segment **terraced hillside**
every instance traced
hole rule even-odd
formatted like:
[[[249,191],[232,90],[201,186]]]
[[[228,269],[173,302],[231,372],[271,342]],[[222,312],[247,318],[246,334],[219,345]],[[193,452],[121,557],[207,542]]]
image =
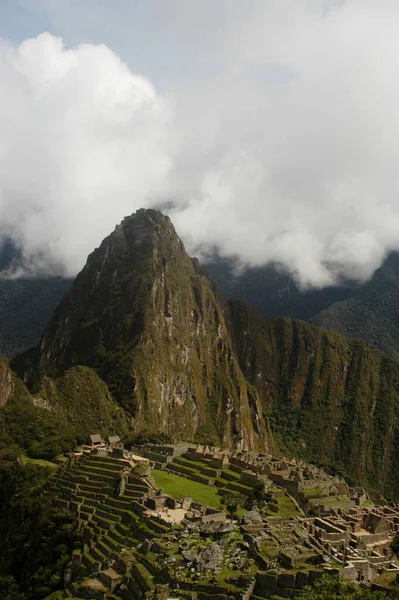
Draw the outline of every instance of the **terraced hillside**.
[[[49,492],[57,492],[55,503],[59,508],[72,509],[77,519],[77,526],[82,534],[81,547],[75,550],[72,562],[65,576],[67,597],[108,599],[153,597],[154,590],[169,584],[175,576],[174,570],[163,572],[162,560],[173,566],[174,561],[182,558],[180,544],[171,541],[182,527],[175,523],[173,528],[154,515],[143,518],[144,507],[141,503],[145,497],[156,497],[159,493],[150,480],[125,469],[131,468],[129,461],[90,453],[82,456],[72,467],[62,469],[52,478],[48,488]],[[243,585],[248,583],[246,578],[242,582],[226,584],[225,580],[238,575],[235,571],[226,569],[220,583],[220,592],[226,592],[227,588],[240,597]],[[126,473],[126,486],[121,496],[115,497],[121,474]],[[190,490],[185,487],[177,495],[181,498]],[[234,534],[234,548],[241,538],[240,534]],[[192,586],[188,571],[181,576],[187,578],[187,583]],[[153,545],[152,539],[157,541],[153,552],[147,550]],[[255,564],[251,561],[252,577],[255,571]],[[197,544],[201,541],[198,533]],[[247,494],[251,490],[246,486]]]
[[[366,491],[361,488],[350,488],[342,481],[307,463],[290,461],[262,453],[227,452],[207,446],[146,445],[140,447],[141,457],[131,451],[108,447],[98,451],[85,447],[62,463],[47,482],[47,494],[51,494],[58,509],[73,512],[78,536],[69,565],[64,573],[64,590],[52,593],[46,600],[76,599],[115,600],[167,599],[173,597],[188,600],[252,600],[303,597],[302,590],[325,574],[372,581],[383,573],[393,581],[399,572],[399,562],[390,546],[397,529],[399,513],[391,508],[365,506]],[[299,503],[307,510],[318,504],[327,508],[322,517],[306,517]],[[149,459],[156,468],[150,469]]]
[[[123,548],[136,546],[140,540],[152,535],[161,533],[168,528],[148,519],[145,525],[133,510],[135,503],[151,491],[151,483],[133,472],[123,470],[132,468],[128,461],[94,454],[83,456],[73,467],[60,470],[51,480],[48,490],[58,493],[54,502],[57,506],[71,509],[76,515],[78,528],[82,531],[82,547],[75,550],[73,562],[65,580],[73,594],[82,598],[89,589],[95,591],[99,596],[111,593],[115,586],[123,583],[123,573],[106,568],[109,561],[113,562],[122,552]],[[126,474],[125,488],[121,497],[115,495],[121,472]],[[123,558],[120,565],[123,571]]]
[[[76,524],[81,532],[81,546],[75,549],[71,563],[65,574],[64,579],[66,590],[52,595],[51,598],[95,598],[101,600],[108,600],[155,597],[179,578],[173,568],[173,563],[182,558],[181,551],[186,547],[177,541],[180,535],[186,535],[179,523],[169,524],[157,517],[156,511],[148,511],[143,504],[143,499],[149,500],[159,497],[159,492],[148,478],[137,474],[128,460],[88,453],[66,468],[60,468],[48,485],[48,493],[56,492],[55,504],[59,507],[72,510],[76,516]],[[219,592],[226,592],[227,587],[237,599],[248,582],[248,578],[227,584],[225,580],[238,575],[233,569],[224,569],[221,578]],[[180,574],[181,584],[191,586],[190,569]],[[253,579],[255,572],[255,563],[250,560],[247,567]],[[232,550],[242,538],[238,533],[234,533]],[[118,497],[118,486],[123,478],[126,482],[122,493]],[[199,533],[195,532],[197,546],[201,546]]]

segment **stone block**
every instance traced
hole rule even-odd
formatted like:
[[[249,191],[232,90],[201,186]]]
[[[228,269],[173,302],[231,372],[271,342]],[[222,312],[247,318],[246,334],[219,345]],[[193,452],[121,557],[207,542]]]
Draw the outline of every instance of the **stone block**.
[[[278,579],[278,583],[279,587],[284,588],[294,588],[295,586],[295,574],[291,573],[283,573],[279,575]]]
[[[274,574],[264,573],[258,573],[257,578],[258,586],[267,590],[272,590],[277,588],[278,584],[278,576]]]
[[[297,589],[301,589],[307,585],[308,583],[308,572],[304,571],[305,572],[299,571],[296,573],[295,580],[295,588]]]
[[[318,579],[323,576],[323,573],[324,572],[311,570],[308,574],[308,581],[309,585],[313,585],[314,582]]]

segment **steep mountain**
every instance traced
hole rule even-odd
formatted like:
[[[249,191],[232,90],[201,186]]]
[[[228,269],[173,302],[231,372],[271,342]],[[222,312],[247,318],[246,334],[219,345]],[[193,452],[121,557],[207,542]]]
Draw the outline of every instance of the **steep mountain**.
[[[363,339],[376,346],[397,360],[399,359],[399,263],[397,254],[392,254],[380,269],[376,271],[370,280],[356,288],[348,299],[333,304],[329,307],[310,319],[311,323],[324,329],[332,329],[352,339]]]
[[[5,359],[0,356],[0,461],[6,457],[12,457],[24,453],[39,458],[50,459],[64,451],[69,451],[74,445],[84,442],[90,433],[97,430],[107,435],[111,431],[125,432],[128,421],[123,410],[114,400],[105,384],[92,369],[82,366],[72,367],[56,379],[42,378],[36,394],[31,394],[22,381],[13,373]]]
[[[63,377],[66,370],[83,365],[95,370],[108,387],[112,396],[129,416],[134,431],[148,430],[169,435],[173,439],[187,439],[235,447],[279,450],[330,465],[360,482],[377,486],[391,496],[399,496],[399,475],[395,466],[399,453],[399,364],[364,342],[352,342],[336,333],[323,331],[303,322],[284,318],[265,319],[246,303],[225,300],[217,291],[206,273],[187,255],[168,218],[154,210],[141,210],[124,220],[89,257],[86,265],[59,306],[45,331],[38,349],[16,360],[14,365],[35,393]]]
[[[263,406],[267,413],[276,444],[286,454],[290,454],[333,467],[343,474],[351,476],[355,481],[377,487],[390,497],[399,497],[399,474],[397,468],[399,452],[399,364],[363,341],[351,341],[334,332],[320,330],[303,322],[283,318],[265,319],[248,305],[233,303],[233,319],[238,357],[247,380],[256,387]]]
[[[267,317],[282,316],[302,319],[322,328],[335,330],[353,339],[359,338],[373,344],[394,358],[399,358],[399,319],[397,313],[396,299],[399,283],[399,253],[392,253],[369,282],[360,285],[352,281],[347,281],[340,285],[317,289],[301,290],[291,275],[276,265],[250,268],[241,273],[237,273],[235,263],[232,259],[221,258],[216,252],[211,261],[204,263],[204,267],[225,297],[249,302],[262,314]],[[59,277],[39,278],[0,279],[0,352],[10,358],[37,344],[45,327],[60,301],[72,284],[72,280]],[[18,259],[16,251],[9,242],[0,251],[0,269],[7,269],[10,263]]]
[[[95,368],[123,408],[134,417],[135,429],[149,428],[182,439],[199,439],[252,448],[260,447],[267,448],[272,442],[255,389],[246,382],[234,353],[225,318],[228,306],[196,261],[189,258],[168,217],[154,210],[141,210],[122,222],[89,257],[86,265],[59,306],[45,331],[40,345],[38,363],[40,376],[57,377],[72,365],[86,365]]]

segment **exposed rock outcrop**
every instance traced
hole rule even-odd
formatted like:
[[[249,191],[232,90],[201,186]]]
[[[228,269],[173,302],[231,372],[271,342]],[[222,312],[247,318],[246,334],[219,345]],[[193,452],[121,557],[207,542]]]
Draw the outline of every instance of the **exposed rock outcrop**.
[[[5,406],[14,393],[15,385],[14,375],[8,366],[8,362],[0,356],[0,408]]]

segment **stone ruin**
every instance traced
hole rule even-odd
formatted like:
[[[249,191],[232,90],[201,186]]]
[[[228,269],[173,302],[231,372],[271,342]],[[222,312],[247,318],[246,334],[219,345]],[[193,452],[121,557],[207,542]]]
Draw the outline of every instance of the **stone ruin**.
[[[91,597],[100,600],[111,598],[120,588],[135,598],[154,593],[153,576],[162,571],[166,595],[189,598],[200,585],[202,598],[225,598],[225,585],[229,585],[229,596],[249,600],[252,594],[261,598],[294,597],[306,584],[311,584],[324,573],[338,574],[356,581],[370,583],[383,573],[399,574],[399,562],[389,546],[399,529],[399,512],[393,507],[372,505],[364,488],[351,488],[342,480],[304,462],[279,458],[266,454],[227,451],[207,446],[148,445],[129,452],[116,440],[112,445],[80,448],[69,460],[55,484],[61,490],[56,499],[57,506],[74,509],[84,534],[84,547],[77,553],[65,576],[65,586],[77,598]],[[202,505],[188,497],[174,498],[158,490],[151,478],[149,464],[178,473],[179,461],[198,465],[200,475],[192,475],[194,480],[204,478],[211,486],[218,484],[221,472],[234,474],[234,478],[224,480],[235,489],[252,489],[262,484],[264,490],[280,490],[297,508],[294,516],[284,516],[283,511],[248,510],[241,518],[229,517],[226,511]]]

